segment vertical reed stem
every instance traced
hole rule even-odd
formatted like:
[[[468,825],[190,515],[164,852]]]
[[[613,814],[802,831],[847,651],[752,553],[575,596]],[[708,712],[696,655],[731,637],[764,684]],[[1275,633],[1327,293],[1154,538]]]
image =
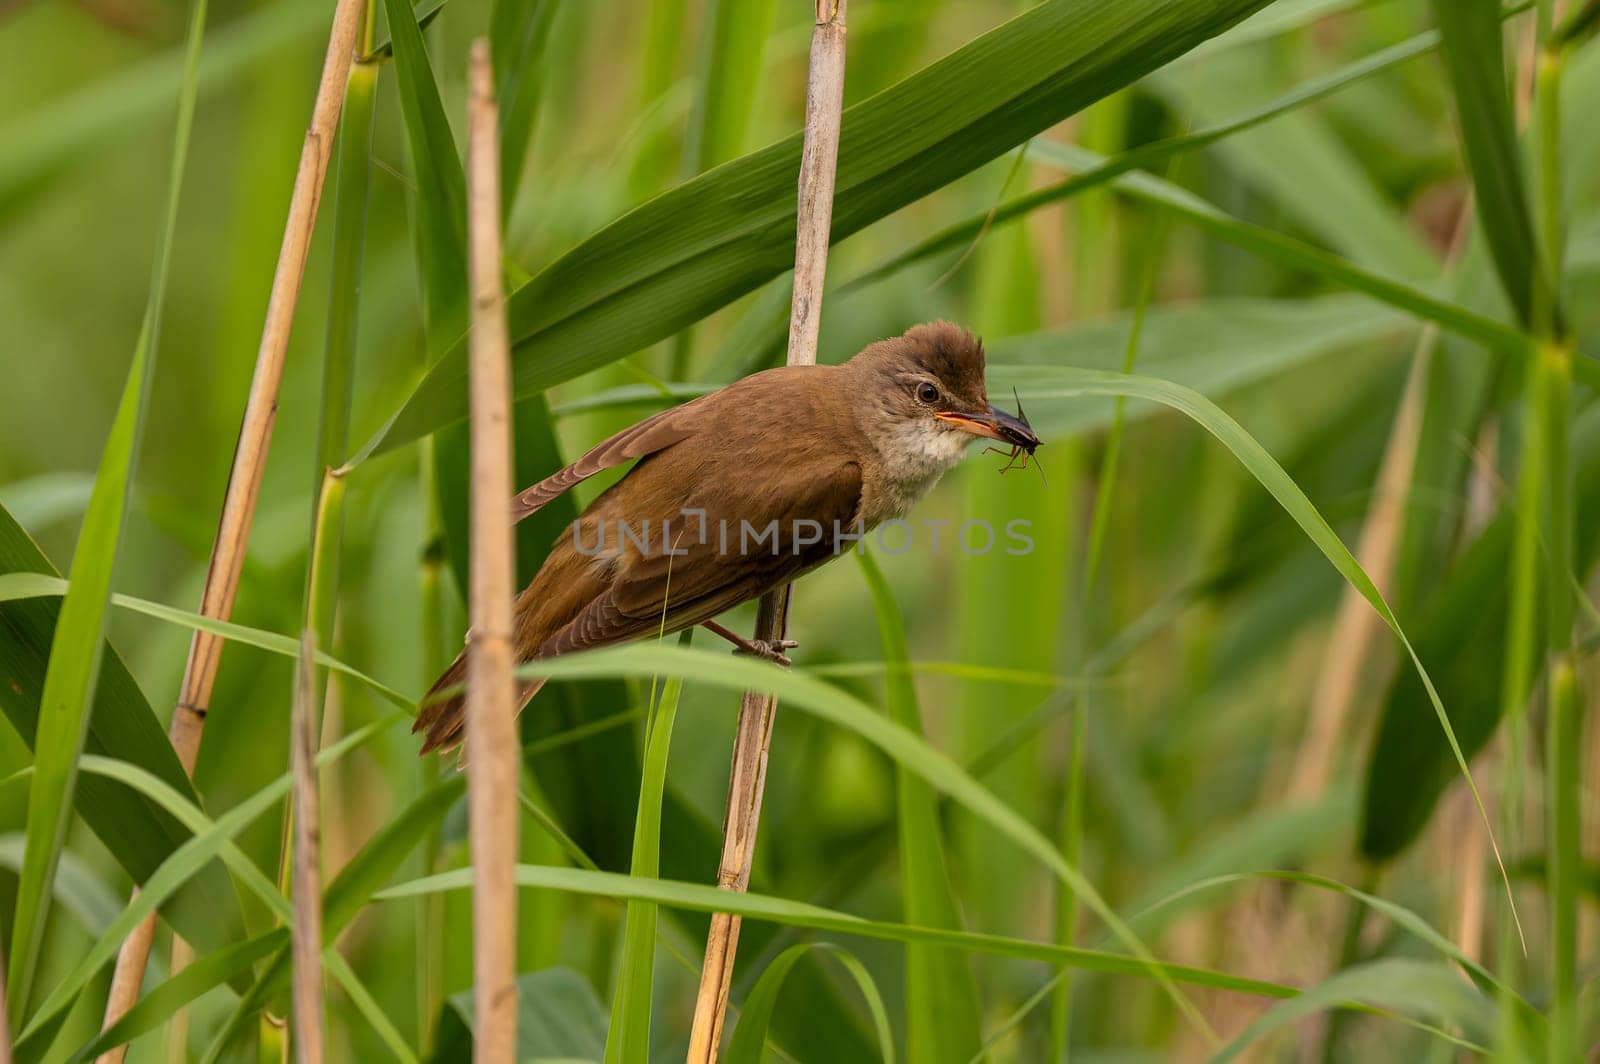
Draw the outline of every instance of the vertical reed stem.
[[[256,363],[199,611],[206,617],[225,620],[231,615],[270,441],[290,331],[358,33],[362,25],[362,0],[338,0],[311,118],[300,157]],[[224,642],[214,634],[196,631],[169,729],[170,737],[183,767],[192,777]],[[106,1027],[121,1017],[137,1000],[155,932],[156,916],[152,915],[130,934],[120,949],[105,1014]],[[125,1046],[104,1053],[100,1061],[121,1062]]]
[[[512,634],[512,589],[515,571],[514,538],[505,500],[514,495],[511,456],[509,349],[501,275],[500,200],[496,107],[488,41],[480,38],[473,43],[470,74],[468,207],[469,271],[472,296],[471,367],[472,522],[466,730],[469,811],[473,865],[475,1061],[503,1063],[515,1060],[517,996],[515,983],[516,903],[514,872],[517,855],[518,746],[515,728]]]
[[[815,0],[815,24],[811,43],[803,150],[798,185],[796,252],[787,359],[789,365],[815,365],[830,232],[843,96],[847,0]],[[723,829],[724,841],[717,879],[718,888],[742,893],[747,889],[759,821],[776,701],[766,694],[747,690],[742,699],[735,736]],[[731,914],[717,913],[711,917],[687,1056],[690,1064],[710,1064],[718,1057],[741,921]],[[755,629],[756,640],[778,640],[785,637],[790,591],[786,585],[761,597]]]
[[[292,951],[292,1040],[298,1064],[320,1064],[324,1058],[323,1032],[324,1024],[321,942],[322,938],[319,815],[315,760],[317,737],[315,700],[317,635],[309,626],[302,630],[291,719],[292,821],[292,891],[294,917],[291,929]]]

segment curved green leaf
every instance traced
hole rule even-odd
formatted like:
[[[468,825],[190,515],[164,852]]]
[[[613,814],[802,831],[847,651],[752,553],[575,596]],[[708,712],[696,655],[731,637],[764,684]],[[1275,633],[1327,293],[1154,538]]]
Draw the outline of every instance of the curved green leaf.
[[[491,9],[489,34],[500,117],[500,163],[503,214],[509,214],[519,189],[537,115],[544,50],[560,0],[496,0]]]
[[[60,598],[67,586],[24,530],[0,506],[0,707],[20,736],[31,737],[35,731],[48,653],[59,610],[56,602],[36,601],[42,594]],[[115,649],[107,646],[84,748],[141,766],[198,803],[198,799],[159,721]],[[143,883],[190,834],[172,816],[137,793],[109,780],[86,776],[79,781],[74,798],[75,809],[135,883]],[[222,866],[212,863],[161,908],[163,918],[201,950],[214,950],[235,939],[242,920],[238,897]],[[20,585],[40,589],[20,596],[6,593]]]
[[[1172,210],[1207,233],[1286,266],[1310,273],[1324,280],[1362,293],[1491,348],[1526,360],[1532,351],[1526,336],[1510,326],[1403,281],[1365,269],[1327,251],[1278,232],[1233,217],[1192,192],[1140,171],[1116,178],[1115,188],[1137,199]],[[1042,141],[1033,151],[1038,160],[1075,171],[1096,169],[1106,164],[1104,156],[1070,145]],[[1600,382],[1600,365],[1587,372],[1587,381]]]
[[[1024,195],[942,231],[850,281],[841,291],[855,290],[940,251],[959,248],[988,229],[1020,217],[1032,211],[1097,187],[1136,170],[1150,170],[1172,156],[1220,143],[1282,115],[1288,114],[1363,80],[1391,70],[1438,47],[1438,33],[1424,33],[1359,60],[1325,76],[1307,82],[1266,103],[1204,129],[1142,145],[1105,160],[1103,164],[1082,170],[1066,181]],[[1263,20],[1259,15],[1213,43],[1218,44]],[[1505,8],[1506,17],[1530,6],[1527,2]]]
[[[844,949],[827,943],[803,943],[784,950],[769,964],[742,1003],[737,1024],[724,1055],[729,1064],[761,1064],[763,1047],[780,992],[789,973],[803,956],[812,951],[823,952],[837,959],[856,983],[872,1016],[877,1035],[881,1058],[884,1064],[895,1064],[894,1046],[887,1013],[875,981],[860,960]]]
[[[1553,293],[1538,250],[1514,122],[1503,53],[1499,0],[1435,0],[1433,7],[1443,42],[1443,54],[1456,100],[1462,144],[1473,181],[1475,209],[1504,290],[1524,327],[1532,327],[1536,314],[1557,314]]]
[[[407,0],[385,0],[385,10],[393,37],[395,77],[417,185],[414,203],[416,237],[430,353],[438,353],[463,333],[467,324],[466,237],[466,189],[462,166],[414,12]]]
[[[300,651],[298,641],[289,636],[219,620],[159,603],[120,594],[112,594],[110,604],[194,630],[202,630],[229,640],[291,658],[298,658]],[[56,576],[35,572],[14,572],[0,575],[0,603],[63,596],[69,587],[68,582]],[[362,672],[319,650],[316,656],[317,663],[354,679],[399,708],[414,712],[415,702]]]
[[[84,1061],[96,1058],[109,1049],[122,1045],[168,1021],[176,1012],[205,993],[249,971],[255,962],[275,951],[288,951],[289,928],[280,927],[196,958],[176,975],[149,990],[127,1012],[74,1055],[73,1061]]]
[[[1459,1046],[1486,1053],[1481,1043],[1490,1040],[1495,1005],[1444,965],[1397,959],[1385,959],[1342,970],[1290,1001],[1272,1007],[1211,1059],[1212,1064],[1226,1064],[1264,1035],[1305,1016],[1354,1003],[1380,1009],[1425,1015],[1444,1025],[1460,1028],[1478,1042],[1458,1039],[1440,1030],[1433,1033]]]
[[[518,675],[581,678],[611,675],[651,676],[658,673],[682,675],[726,689],[763,691],[836,726],[850,730],[962,806],[1040,862],[1059,881],[1069,886],[1164,988],[1179,1009],[1204,1035],[1211,1036],[1210,1028],[1145,947],[1106,902],[1095,887],[1032,825],[969,775],[960,765],[907,729],[891,721],[844,692],[805,674],[774,668],[760,662],[650,644],[639,644],[527,663],[518,669]]]
[[[1266,0],[1083,0],[1038,5],[899,84],[848,109],[844,115],[832,233],[836,241],[946,184],[1094,101],[1128,84],[1262,7]],[[795,180],[802,141],[797,135],[717,168],[631,211],[585,241],[514,293],[508,304],[517,397],[530,395],[664,338],[785,271],[793,262]],[[362,455],[399,446],[466,416],[466,348],[459,341],[433,368],[389,424],[365,448]]]
[[[1089,370],[1040,367],[1005,376],[1001,381],[1015,383],[1035,401],[1089,395],[1121,395],[1152,400],[1185,414],[1224,444],[1285,510],[1353,588],[1367,600],[1401,642],[1428,697],[1462,779],[1466,782],[1487,832],[1509,894],[1509,884],[1491,826],[1459,740],[1431,678],[1418,653],[1380,592],[1315,506],[1269,454],[1235,420],[1199,393],[1164,381]]]
[[[763,55],[774,16],[775,0],[711,0],[702,16],[704,28],[696,95],[685,136],[684,150],[685,170],[697,174],[738,156],[744,150],[746,133],[756,101],[763,70]]]
[[[465,774],[453,773],[419,795],[369,839],[326,888],[323,897],[322,931],[324,944],[331,947],[369,901],[376,890],[386,883],[418,844],[432,832],[461,797],[465,787]],[[288,986],[291,975],[288,941],[273,951],[273,957],[236,1005],[223,1025],[224,1032],[243,1031],[247,1020],[266,1007]],[[219,1036],[218,1042],[226,1046],[226,1039]]]
[[[516,878],[520,886],[617,899],[636,899],[697,912],[728,912],[745,918],[895,942],[920,942],[990,955],[1121,975],[1164,978],[1177,983],[1283,999],[1298,995],[1297,988],[1194,967],[1140,959],[1125,954],[1054,945],[978,933],[927,928],[863,918],[806,903],[755,893],[734,893],[707,886],[670,880],[642,879],[620,874],[546,866],[518,865]],[[464,868],[395,885],[375,897],[390,900],[472,888],[472,869]],[[670,654],[681,661],[686,655]]]
[[[293,917],[287,901],[231,841],[239,832],[283,798],[291,782],[287,772],[214,821],[204,815],[182,792],[142,769],[116,760],[87,755],[80,758],[82,771],[117,779],[158,803],[194,833],[192,837],[163,862],[96,942],[85,952],[29,1018],[17,1040],[18,1053],[48,1027],[50,1021],[72,1005],[89,979],[114,957],[124,938],[180,885],[212,859],[221,857],[240,880],[270,905],[283,909],[278,915],[286,922]],[[396,713],[351,734],[318,754],[318,766],[329,764],[378,735],[404,717]]]

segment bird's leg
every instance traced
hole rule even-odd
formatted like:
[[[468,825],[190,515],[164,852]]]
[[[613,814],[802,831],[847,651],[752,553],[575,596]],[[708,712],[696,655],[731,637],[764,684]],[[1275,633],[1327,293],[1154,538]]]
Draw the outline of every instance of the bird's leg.
[[[789,639],[773,640],[756,640],[748,639],[714,621],[707,621],[702,624],[708,630],[734,644],[736,654],[745,654],[767,660],[786,668],[793,664],[783,651],[793,649],[799,645],[797,641]]]

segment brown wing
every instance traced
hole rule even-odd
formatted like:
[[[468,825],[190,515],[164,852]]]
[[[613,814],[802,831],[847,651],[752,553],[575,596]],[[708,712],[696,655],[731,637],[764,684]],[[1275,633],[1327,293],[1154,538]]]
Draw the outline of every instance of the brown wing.
[[[669,545],[658,538],[645,549],[619,556],[610,586],[539,646],[539,657],[616,644],[662,631],[673,632],[698,624],[796,577],[836,556],[834,526],[849,532],[860,511],[861,473],[857,463],[843,459],[823,472],[812,466],[800,475],[775,464],[732,488],[723,482],[715,499],[693,490],[682,500],[685,508],[706,510],[706,534],[702,540],[697,520],[674,522]],[[760,532],[776,521],[777,537],[756,542],[753,533],[742,538],[743,522]],[[820,542],[805,543],[820,529]],[[667,553],[666,544],[683,553]]]
[[[627,461],[652,454],[694,435],[698,424],[697,417],[705,396],[657,414],[621,431],[592,448],[572,464],[517,494],[512,501],[512,522],[518,522],[530,516],[582,480]]]

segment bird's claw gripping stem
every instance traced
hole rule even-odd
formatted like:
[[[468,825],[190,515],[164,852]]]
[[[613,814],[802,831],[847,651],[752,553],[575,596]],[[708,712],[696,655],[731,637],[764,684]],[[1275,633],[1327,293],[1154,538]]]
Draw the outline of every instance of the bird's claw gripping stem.
[[[734,654],[753,656],[773,663],[785,668],[790,668],[793,662],[782,652],[799,647],[798,642],[792,639],[764,640],[745,640],[745,644],[734,649]]]
[[[748,639],[714,621],[702,622],[703,627],[736,646],[734,653],[756,657],[776,664],[785,668],[790,668],[793,662],[782,652],[798,647],[798,642],[791,639],[768,640]]]

